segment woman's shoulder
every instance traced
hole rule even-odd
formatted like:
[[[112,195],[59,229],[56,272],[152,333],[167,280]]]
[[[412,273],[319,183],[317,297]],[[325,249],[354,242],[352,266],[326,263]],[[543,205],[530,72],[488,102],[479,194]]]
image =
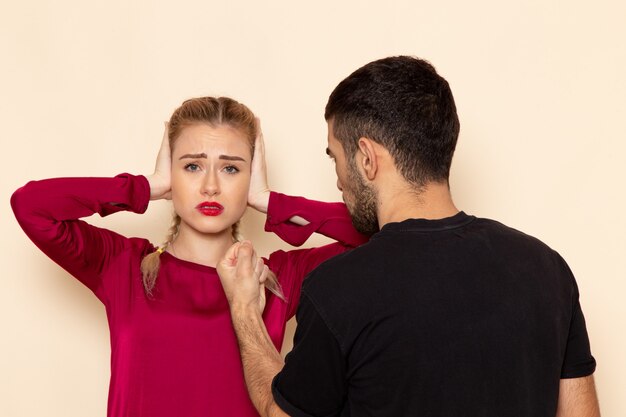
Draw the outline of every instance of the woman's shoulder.
[[[146,256],[156,251],[158,247],[151,243],[148,239],[139,237],[128,237],[130,238],[121,239],[120,243],[124,246],[113,252],[117,253],[116,257],[120,258],[126,258],[130,261],[136,261],[140,262]]]

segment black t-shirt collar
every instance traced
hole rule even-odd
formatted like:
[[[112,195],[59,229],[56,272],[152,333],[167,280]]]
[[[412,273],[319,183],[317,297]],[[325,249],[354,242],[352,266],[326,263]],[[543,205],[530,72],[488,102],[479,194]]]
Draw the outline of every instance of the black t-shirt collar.
[[[413,231],[426,232],[443,231],[465,226],[475,220],[475,216],[471,216],[462,211],[461,211],[453,216],[445,218],[432,220],[420,218],[413,218],[398,222],[393,222],[385,224],[379,233],[392,232]]]

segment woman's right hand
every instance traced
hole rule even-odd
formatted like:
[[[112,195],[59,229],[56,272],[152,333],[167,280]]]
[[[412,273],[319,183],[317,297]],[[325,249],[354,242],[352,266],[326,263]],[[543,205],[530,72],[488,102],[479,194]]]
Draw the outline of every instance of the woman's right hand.
[[[171,199],[171,152],[169,142],[168,127],[169,127],[167,122],[165,122],[164,131],[161,146],[156,160],[154,173],[150,175],[146,176],[150,186],[150,200],[167,199]]]
[[[248,196],[248,205],[263,213],[267,213],[270,194],[267,178],[267,170],[265,158],[265,151],[264,140],[259,118],[256,118],[257,135],[255,139],[254,153],[251,163],[251,178]]]

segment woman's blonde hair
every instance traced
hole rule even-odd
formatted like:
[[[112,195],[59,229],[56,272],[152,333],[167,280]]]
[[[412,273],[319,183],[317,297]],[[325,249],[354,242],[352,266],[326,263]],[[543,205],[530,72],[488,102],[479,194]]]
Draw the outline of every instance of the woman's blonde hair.
[[[194,124],[203,123],[213,126],[227,125],[243,133],[248,140],[253,155],[254,144],[258,129],[255,116],[248,107],[230,98],[224,97],[200,97],[184,101],[180,107],[175,110],[170,119],[168,126],[169,148],[173,150],[176,141],[185,128]],[[173,222],[168,234],[162,246],[142,259],[141,268],[144,289],[147,295],[152,296],[160,266],[160,255],[176,238],[179,232],[181,218],[175,212]],[[286,301],[275,274],[271,270],[265,284],[267,289],[281,299]],[[232,236],[234,241],[241,241],[239,230],[240,221],[232,225]]]

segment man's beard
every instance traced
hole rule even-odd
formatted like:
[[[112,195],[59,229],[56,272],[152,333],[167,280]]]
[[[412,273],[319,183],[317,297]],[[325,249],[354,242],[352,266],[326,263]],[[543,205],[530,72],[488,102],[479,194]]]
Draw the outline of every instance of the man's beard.
[[[372,235],[379,231],[377,215],[377,199],[373,189],[365,184],[354,163],[348,164],[348,183],[344,187],[348,193],[350,204],[346,202],[351,218],[353,225],[357,231],[366,235]]]

